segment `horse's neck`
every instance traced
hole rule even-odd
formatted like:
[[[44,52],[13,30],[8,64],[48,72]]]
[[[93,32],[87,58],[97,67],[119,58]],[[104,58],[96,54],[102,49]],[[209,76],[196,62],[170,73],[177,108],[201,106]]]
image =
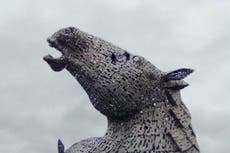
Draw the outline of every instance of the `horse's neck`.
[[[156,129],[156,123],[160,121],[166,120],[168,119],[166,113],[167,115],[166,109],[163,109],[161,108],[166,106],[162,103],[160,107],[158,103],[158,106],[148,108],[141,111],[139,113],[132,117],[126,120],[118,121],[120,120],[108,120],[108,129],[106,133],[106,137],[108,137],[112,139],[115,139],[119,141],[126,137],[126,136],[130,134],[134,135],[138,135],[140,134],[144,135],[148,135],[147,131],[152,129]]]
[[[158,102],[150,107],[144,109],[140,112],[129,119],[121,121],[116,121],[108,120],[108,129],[104,137],[106,139],[112,140],[127,150],[132,152],[136,150],[141,152],[153,150],[158,151],[171,151],[175,152],[177,151],[181,152],[186,151],[190,151],[195,153],[199,152],[199,151],[195,136],[191,126],[191,118],[190,114],[185,106],[181,100],[179,92],[169,92],[165,101],[161,102]]]
[[[125,146],[130,146],[127,148],[141,148],[144,150],[154,150],[152,149],[165,150],[167,146],[169,151],[170,150],[175,150],[176,146],[175,145],[171,140],[171,139],[168,135],[170,129],[170,125],[172,121],[172,119],[168,111],[167,104],[164,102],[160,103],[158,103],[152,107],[147,108],[137,114],[128,120],[126,121],[108,121],[108,129],[106,133],[105,138],[114,140],[120,142]]]

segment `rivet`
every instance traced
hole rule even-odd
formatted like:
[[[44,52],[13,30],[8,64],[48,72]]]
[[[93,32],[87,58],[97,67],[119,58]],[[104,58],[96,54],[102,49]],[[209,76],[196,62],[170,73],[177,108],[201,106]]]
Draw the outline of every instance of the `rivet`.
[[[152,100],[152,106],[155,107],[157,106],[157,102],[153,99]]]

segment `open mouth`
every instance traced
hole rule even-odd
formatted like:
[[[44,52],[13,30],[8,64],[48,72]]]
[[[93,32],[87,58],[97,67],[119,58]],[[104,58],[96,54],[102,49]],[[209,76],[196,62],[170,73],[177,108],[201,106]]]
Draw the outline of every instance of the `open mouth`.
[[[61,57],[55,58],[51,55],[49,54],[43,57],[43,58],[50,66],[52,70],[57,72],[63,70],[67,65],[67,59],[62,55]],[[54,48],[60,51],[61,52],[62,52],[62,48],[56,44],[56,42],[50,38],[48,38],[47,41],[49,44],[49,46]]]

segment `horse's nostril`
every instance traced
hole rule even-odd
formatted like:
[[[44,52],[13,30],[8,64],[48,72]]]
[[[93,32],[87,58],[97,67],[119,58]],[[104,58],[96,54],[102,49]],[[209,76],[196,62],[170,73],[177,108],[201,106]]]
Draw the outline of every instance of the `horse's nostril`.
[[[50,47],[55,47],[55,40],[54,40],[51,38],[47,38],[47,42],[48,42]]]
[[[50,43],[52,43],[51,38],[47,38],[47,42]]]
[[[51,37],[53,36],[49,37],[48,36],[47,41],[50,43],[54,43],[55,42],[57,37]]]

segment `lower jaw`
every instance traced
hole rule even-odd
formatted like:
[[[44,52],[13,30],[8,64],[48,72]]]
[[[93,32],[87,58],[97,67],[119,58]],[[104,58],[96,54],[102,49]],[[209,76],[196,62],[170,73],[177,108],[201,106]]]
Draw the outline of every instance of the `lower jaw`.
[[[63,56],[62,56],[59,58],[55,58],[50,55],[47,55],[42,58],[50,65],[50,66],[52,70],[58,72],[64,69],[67,65],[67,59]]]

